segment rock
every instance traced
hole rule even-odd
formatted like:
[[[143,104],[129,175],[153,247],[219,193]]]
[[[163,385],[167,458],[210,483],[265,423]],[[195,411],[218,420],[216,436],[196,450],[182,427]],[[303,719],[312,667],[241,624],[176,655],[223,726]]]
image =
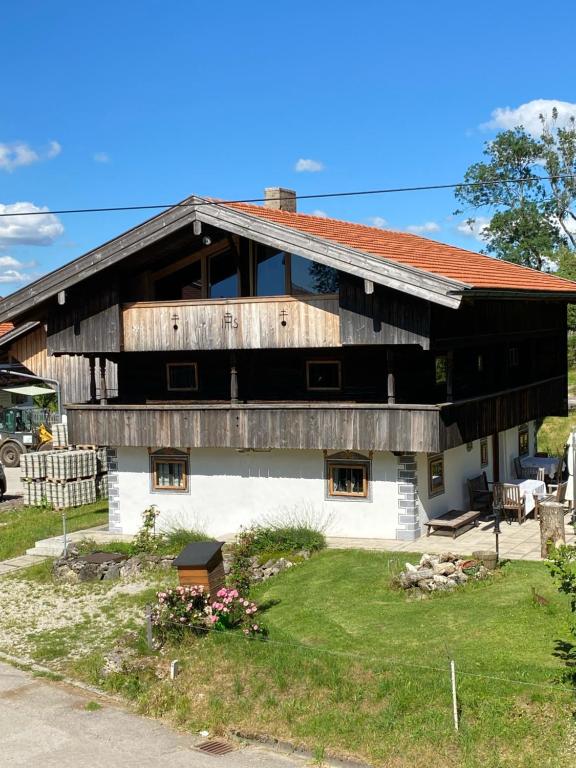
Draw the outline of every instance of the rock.
[[[295,553],[295,556],[303,558],[305,560],[310,559],[311,555],[310,551],[306,549],[302,549]]]
[[[117,563],[113,563],[115,564],[110,565],[107,569],[102,576],[103,580],[109,580],[121,577],[120,576],[121,570],[121,565]]]
[[[440,562],[434,565],[433,568],[434,573],[445,576],[452,574],[456,571],[456,567],[453,562],[448,561],[446,562]]]
[[[458,556],[452,553],[448,552],[444,553],[439,556],[439,561],[440,563],[449,562],[453,563],[457,561],[458,560]]]
[[[428,568],[432,567],[433,563],[432,557],[428,554],[424,554],[421,558],[419,564],[420,567]]]
[[[481,565],[478,569],[477,573],[475,574],[475,578],[478,580],[482,580],[486,579],[489,575],[489,571],[488,570],[485,566]]]
[[[433,577],[433,581],[437,584],[448,584],[449,580],[446,576],[439,574],[435,574]]]
[[[418,571],[418,567],[410,563],[406,562],[405,565],[405,570],[408,572],[414,573]]]

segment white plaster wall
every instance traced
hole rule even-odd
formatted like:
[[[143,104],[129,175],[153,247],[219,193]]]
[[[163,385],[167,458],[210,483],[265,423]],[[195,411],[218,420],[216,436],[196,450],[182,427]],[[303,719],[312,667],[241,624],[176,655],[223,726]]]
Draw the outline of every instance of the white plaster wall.
[[[438,516],[451,509],[468,510],[470,506],[466,480],[478,475],[483,471],[487,472],[488,479],[491,478],[492,453],[491,438],[488,438],[489,460],[489,467],[481,467],[480,448],[480,439],[473,442],[471,451],[467,451],[466,446],[462,445],[444,452],[445,492],[429,498],[428,491],[428,454],[424,453],[417,454],[418,474],[418,492],[421,522]]]
[[[492,481],[494,476],[493,459],[493,440],[491,434],[487,438],[488,454],[488,466],[481,467],[480,446],[480,439],[473,442],[471,451],[467,451],[466,444],[444,452],[445,492],[429,499],[428,492],[428,454],[424,453],[417,454],[418,492],[421,523],[452,509],[469,510],[469,498],[466,480],[480,474],[485,470],[488,481]],[[500,479],[502,483],[515,477],[513,458],[518,456],[518,426],[499,433],[500,461]],[[535,424],[532,420],[528,423],[529,433],[529,453],[535,452]]]
[[[139,448],[118,448],[120,518],[123,533],[135,533],[140,526],[142,510],[154,503],[160,511],[159,524],[164,527],[175,525],[201,528],[211,535],[219,536],[237,531],[240,527],[283,512],[309,513],[319,520],[329,519],[328,534],[335,536],[394,538],[397,526],[397,458],[390,453],[377,453],[372,457],[371,500],[327,500],[324,473],[324,455],[322,451],[274,450],[267,452],[238,452],[232,449],[191,449],[189,464],[189,493],[151,491],[148,450]]]
[[[513,462],[513,459],[518,456],[518,426],[499,433],[500,459],[500,481],[505,482],[516,478]],[[529,438],[529,454],[535,453],[536,440],[535,429],[535,421],[528,422]]]

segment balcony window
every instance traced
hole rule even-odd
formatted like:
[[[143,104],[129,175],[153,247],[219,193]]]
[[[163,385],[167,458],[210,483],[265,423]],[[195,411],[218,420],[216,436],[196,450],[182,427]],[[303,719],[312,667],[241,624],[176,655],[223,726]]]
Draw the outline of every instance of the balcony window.
[[[196,363],[170,363],[166,365],[167,381],[167,387],[168,391],[175,391],[179,392],[194,391],[198,390],[198,371]]]
[[[254,294],[257,296],[267,296],[284,295],[288,294],[287,285],[286,267],[288,255],[282,251],[279,251],[273,248],[259,245],[255,246],[254,263],[255,288]]]
[[[444,457],[441,454],[439,455],[431,456],[428,460],[428,485],[429,497],[436,496],[445,493],[444,461]]]
[[[317,361],[310,360],[306,362],[306,377],[307,389],[310,391],[337,391],[341,389],[341,365],[340,361],[325,360]]]
[[[209,261],[209,296],[211,299],[236,298],[239,296],[239,279],[236,261],[233,255],[230,251],[225,251],[211,257]]]
[[[339,289],[339,278],[338,271],[331,267],[317,263],[305,258],[292,254],[290,258],[291,294],[296,295],[323,294],[328,294],[337,293]]]
[[[159,491],[186,492],[188,489],[188,455],[171,449],[164,449],[151,455],[151,482],[153,491]]]

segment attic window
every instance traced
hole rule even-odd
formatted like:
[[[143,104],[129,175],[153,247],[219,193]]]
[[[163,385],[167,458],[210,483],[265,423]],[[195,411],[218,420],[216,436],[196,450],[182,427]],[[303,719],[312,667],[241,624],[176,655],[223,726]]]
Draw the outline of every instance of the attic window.
[[[167,386],[168,391],[175,391],[179,392],[194,391],[198,391],[198,371],[196,363],[170,363],[166,364]]]
[[[337,391],[341,389],[341,365],[340,361],[328,360],[322,360],[316,361],[310,360],[306,362],[306,377],[307,389],[310,391]]]

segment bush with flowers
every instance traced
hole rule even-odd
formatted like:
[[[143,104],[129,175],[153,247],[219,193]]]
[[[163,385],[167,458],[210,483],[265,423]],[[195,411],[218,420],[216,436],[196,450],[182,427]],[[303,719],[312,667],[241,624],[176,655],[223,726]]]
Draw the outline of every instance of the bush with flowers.
[[[168,638],[179,639],[189,631],[204,635],[211,630],[224,630],[239,629],[247,636],[266,636],[267,632],[255,615],[258,610],[256,604],[246,599],[235,589],[222,588],[217,592],[215,601],[210,602],[210,595],[201,584],[197,586],[180,586],[157,593],[157,602],[152,611],[152,623],[157,640],[163,644]]]

